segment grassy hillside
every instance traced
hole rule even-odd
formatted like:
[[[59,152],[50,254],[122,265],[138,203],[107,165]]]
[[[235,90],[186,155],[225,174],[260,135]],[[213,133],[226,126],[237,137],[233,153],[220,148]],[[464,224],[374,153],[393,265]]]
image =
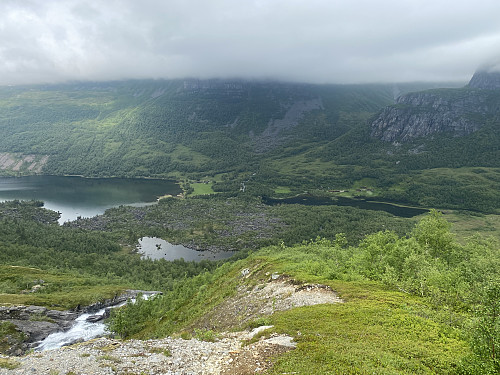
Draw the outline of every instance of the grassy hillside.
[[[57,215],[40,207],[38,202],[7,202],[0,205],[0,241],[1,255],[0,284],[3,303],[34,303],[53,308],[64,308],[108,297],[125,288],[160,289],[166,294],[149,302],[145,301],[118,311],[109,325],[123,337],[161,337],[172,334],[215,340],[220,330],[249,328],[270,324],[275,326],[262,334],[287,333],[298,343],[297,349],[278,356],[270,373],[383,373],[494,374],[498,369],[498,358],[492,351],[492,345],[498,345],[498,288],[500,264],[499,245],[492,239],[476,237],[457,243],[442,215],[432,211],[405,235],[386,230],[362,236],[361,241],[351,241],[339,231],[342,227],[347,230],[363,216],[350,211],[333,226],[329,237],[299,242],[297,237],[288,244],[283,241],[252,252],[244,259],[221,262],[148,261],[128,252],[117,244],[135,240],[142,230],[139,222],[133,222],[131,209],[123,207],[110,212],[106,229],[96,230],[56,225]],[[326,208],[287,206],[270,207],[268,211],[259,210],[254,200],[220,197],[216,200],[196,198],[181,200],[170,199],[145,211],[142,217],[171,225],[180,212],[194,219],[193,225],[203,218],[203,208],[212,215],[215,228],[239,217],[251,222],[265,211],[267,215],[284,214],[290,228],[298,232],[317,215],[323,226],[341,211],[321,212]],[[333,290],[344,300],[344,304],[323,304],[277,311],[271,315],[247,315],[252,303],[230,303],[272,284],[272,274],[296,287],[320,284]],[[382,220],[400,230],[405,224],[383,216],[369,216],[364,228],[359,221],[354,234],[376,231],[368,222]],[[273,312],[280,303],[277,297],[267,301]],[[248,238],[258,238],[259,233],[247,233]],[[224,209],[232,201],[234,206]]]
[[[232,329],[273,324],[273,329],[264,334],[275,332],[291,335],[298,344],[297,349],[279,356],[269,374],[292,372],[300,374],[354,374],[381,373],[494,374],[499,368],[498,356],[493,352],[500,336],[498,323],[499,261],[498,244],[477,238],[464,245],[458,244],[449,232],[449,225],[435,212],[420,221],[409,237],[400,237],[390,232],[381,232],[368,236],[356,247],[348,247],[340,234],[335,241],[319,240],[290,247],[284,245],[262,249],[243,260],[226,264],[214,271],[184,281],[164,296],[136,305],[131,305],[114,313],[110,326],[124,337],[157,337],[176,333],[182,336],[216,337],[219,330],[227,329],[227,317],[236,314]],[[251,305],[259,302],[245,300],[247,308],[226,301],[247,296],[273,282],[270,274],[290,278],[295,285],[320,284],[330,287],[344,299],[344,303],[302,307],[263,316],[254,316],[255,321],[248,323],[246,319]]]
[[[164,198],[156,205],[144,207],[117,207],[96,218],[80,219],[59,227],[56,213],[44,210],[41,202],[6,202],[0,204],[0,302],[7,304],[29,303],[55,308],[68,308],[106,298],[126,288],[162,290],[165,295],[117,311],[109,325],[121,337],[160,337],[171,334],[216,339],[218,331],[271,324],[275,327],[262,334],[287,333],[298,343],[297,349],[276,357],[274,367],[267,373],[335,374],[358,373],[498,374],[500,246],[494,238],[471,236],[477,229],[498,236],[500,166],[498,117],[490,114],[475,119],[483,124],[478,131],[462,137],[439,134],[403,143],[385,142],[370,136],[370,120],[394,99],[393,85],[307,85],[267,82],[185,81],[139,81],[0,88],[0,173],[7,175],[42,173],[111,177],[172,177],[182,181],[188,199]],[[252,315],[232,301],[272,284],[273,274],[295,286],[317,285],[332,289],[344,300],[344,304],[324,304],[277,311],[278,301],[270,301],[274,314]],[[235,258],[218,262],[151,261],[131,251],[141,236],[153,236],[199,248],[240,250]],[[446,214],[461,237],[456,241],[447,222],[435,210],[423,217],[403,219],[384,212],[331,204],[338,197],[355,197],[396,202],[404,205],[456,209]],[[309,206],[304,202],[270,205],[265,202],[304,193],[324,203]],[[463,88],[434,91],[448,98],[461,97]],[[426,87],[410,84],[395,91],[402,92]],[[499,98],[491,91],[488,106]]]
[[[3,305],[31,305],[42,306],[52,309],[72,309],[78,306],[86,306],[101,300],[110,299],[124,291],[127,287],[126,283],[120,282],[117,278],[114,282],[110,280],[106,281],[101,278],[83,275],[79,272],[65,272],[49,271],[39,268],[5,265],[1,265],[0,270],[0,300]]]

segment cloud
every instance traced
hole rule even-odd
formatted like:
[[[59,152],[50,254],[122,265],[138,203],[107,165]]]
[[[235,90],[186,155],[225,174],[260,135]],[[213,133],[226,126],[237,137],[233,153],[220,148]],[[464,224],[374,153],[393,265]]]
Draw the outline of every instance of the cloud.
[[[500,24],[497,20],[500,9],[499,1],[477,0],[472,8],[469,2],[457,0],[451,6],[449,1],[371,0],[247,0],[243,1],[225,0],[64,0],[25,1],[5,0],[0,3],[0,84],[55,82],[69,80],[106,80],[130,78],[224,77],[265,78],[322,83],[346,83],[425,80],[468,80],[476,68],[485,62],[499,61],[492,51],[498,51],[500,44]]]

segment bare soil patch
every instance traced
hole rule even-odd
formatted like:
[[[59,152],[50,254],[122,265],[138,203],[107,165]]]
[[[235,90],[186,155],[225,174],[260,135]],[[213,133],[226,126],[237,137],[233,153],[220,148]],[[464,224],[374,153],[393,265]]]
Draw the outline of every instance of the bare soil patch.
[[[268,281],[251,286],[243,282],[238,287],[236,295],[228,299],[214,309],[211,313],[207,315],[196,324],[206,329],[221,330],[227,330],[236,327],[243,327],[249,322],[263,316],[270,315],[277,311],[284,311],[297,307],[333,303],[344,303],[329,286],[317,284],[302,284],[284,275],[271,274]],[[251,270],[245,269],[242,273],[242,279],[247,278]]]

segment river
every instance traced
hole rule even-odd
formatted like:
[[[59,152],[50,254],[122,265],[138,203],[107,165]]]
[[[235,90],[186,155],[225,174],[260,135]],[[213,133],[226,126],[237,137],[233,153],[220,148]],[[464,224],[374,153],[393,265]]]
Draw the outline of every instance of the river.
[[[62,213],[58,223],[74,220],[78,217],[92,217],[103,213],[106,209],[122,205],[145,205],[155,203],[158,197],[168,194],[175,195],[181,192],[179,185],[172,181],[153,179],[125,179],[121,178],[93,179],[71,176],[28,176],[24,177],[0,177],[0,201],[19,199],[20,200],[44,200],[44,207]]]

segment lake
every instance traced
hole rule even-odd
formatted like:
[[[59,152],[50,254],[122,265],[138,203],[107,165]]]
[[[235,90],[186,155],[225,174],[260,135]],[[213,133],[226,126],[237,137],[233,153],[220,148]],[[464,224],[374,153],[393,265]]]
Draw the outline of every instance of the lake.
[[[168,194],[177,195],[182,191],[177,183],[172,181],[152,179],[125,179],[121,178],[93,179],[71,176],[28,176],[24,177],[0,177],[0,201],[11,200],[44,200],[44,207],[61,213],[60,223],[75,220],[78,216],[85,217],[92,217],[103,213],[106,209],[122,205],[140,206],[155,203],[158,197]]]
[[[263,197],[262,202],[268,205],[285,204],[298,204],[318,206],[321,205],[330,205],[356,207],[356,208],[379,211],[384,211],[399,217],[409,218],[428,212],[428,210],[420,208],[401,206],[394,204],[382,202],[378,202],[361,199],[350,198],[346,197],[339,197],[332,199],[328,197],[317,197],[310,195],[299,195],[291,198],[275,198]]]

